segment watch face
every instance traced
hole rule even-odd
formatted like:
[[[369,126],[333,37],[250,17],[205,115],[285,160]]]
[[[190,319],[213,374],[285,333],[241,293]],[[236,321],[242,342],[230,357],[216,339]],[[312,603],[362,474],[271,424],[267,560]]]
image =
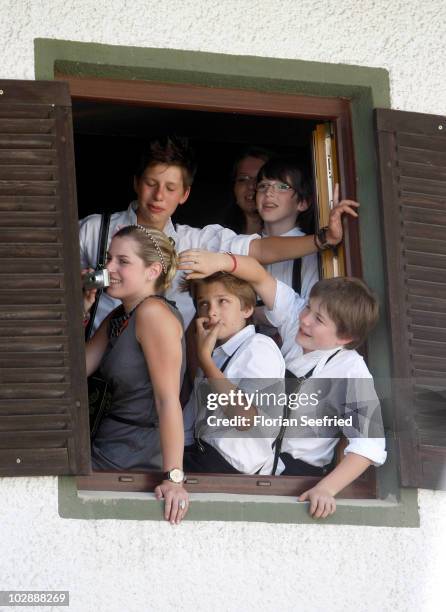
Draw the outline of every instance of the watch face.
[[[175,468],[169,471],[169,479],[175,483],[179,483],[183,482],[184,478],[184,473],[181,469],[177,468]]]

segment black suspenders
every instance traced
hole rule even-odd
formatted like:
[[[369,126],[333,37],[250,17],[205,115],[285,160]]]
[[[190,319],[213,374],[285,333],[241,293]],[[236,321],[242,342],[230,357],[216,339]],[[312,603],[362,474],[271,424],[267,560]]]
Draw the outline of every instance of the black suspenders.
[[[317,364],[312,369],[307,372],[304,376],[298,377],[287,369],[285,372],[285,378],[286,390],[287,397],[291,392],[295,393],[299,393],[304,382],[312,376]],[[278,435],[273,444],[274,452],[274,459],[272,473],[273,476],[276,471],[279,458],[281,451],[282,444],[286,429],[286,425],[283,422]],[[283,414],[283,421],[288,418],[290,410],[288,402],[284,407]],[[330,356],[325,363],[324,367],[333,357],[339,353],[341,348]]]
[[[288,397],[292,391],[294,393],[299,393],[301,386],[307,379],[311,377],[316,367],[316,365],[303,376],[297,377],[286,368],[285,375],[285,391]],[[281,450],[282,444],[286,429],[285,421],[289,416],[290,410],[288,402],[284,405],[283,414],[283,421],[278,435],[273,444],[274,452],[274,459],[272,471],[272,475],[274,475],[276,471]]]
[[[195,437],[198,446],[204,453],[204,448],[202,444],[201,445],[200,434],[201,430],[206,421],[206,417],[197,423],[196,430],[197,432]],[[232,354],[228,356],[222,365],[219,369],[223,374],[231,360],[235,355],[243,344],[243,341]]]
[[[302,280],[301,276],[302,268],[302,259],[298,258],[293,261],[292,278],[292,287],[295,292],[301,295],[301,290]]]
[[[302,271],[302,258],[298,258],[293,260],[292,273],[292,279],[291,286],[294,291],[300,295],[301,295],[302,285],[302,277],[301,279]],[[255,306],[264,306],[264,302],[259,298],[258,298]]]

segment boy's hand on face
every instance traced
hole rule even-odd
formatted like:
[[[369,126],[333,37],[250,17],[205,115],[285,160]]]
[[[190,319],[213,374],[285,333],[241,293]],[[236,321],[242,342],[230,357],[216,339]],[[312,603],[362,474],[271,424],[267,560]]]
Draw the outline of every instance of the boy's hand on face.
[[[298,497],[298,502],[310,501],[309,514],[314,518],[326,518],[334,513],[336,509],[336,500],[330,492],[322,486],[316,484],[316,486],[306,491]]]
[[[348,214],[354,217],[359,217],[355,209],[359,207],[359,203],[352,200],[343,200],[339,202],[339,186],[338,182],[335,186],[333,197],[333,207],[330,212],[326,237],[328,243],[332,245],[336,245],[340,243],[343,237],[342,216],[344,214]]]
[[[186,279],[201,279],[220,271],[226,271],[232,269],[233,265],[231,257],[224,253],[219,253],[211,252],[201,249],[190,249],[180,253],[178,269],[183,270],[192,270],[186,275]]]
[[[210,325],[210,321],[208,317],[201,317],[196,319],[196,334],[197,354],[201,365],[207,361],[212,360],[212,353],[215,347],[218,337],[218,333],[221,326],[220,320],[214,324],[216,325]]]

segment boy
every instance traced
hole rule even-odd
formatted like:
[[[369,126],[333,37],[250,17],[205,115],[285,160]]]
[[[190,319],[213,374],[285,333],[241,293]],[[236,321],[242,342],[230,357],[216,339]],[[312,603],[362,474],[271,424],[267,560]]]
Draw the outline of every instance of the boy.
[[[314,252],[325,245],[320,237],[310,236],[295,238],[274,238],[262,239],[256,234],[249,236],[239,236],[219,225],[212,225],[199,229],[184,225],[173,226],[171,218],[177,207],[184,204],[188,199],[196,168],[192,152],[184,139],[166,137],[161,140],[151,141],[135,174],[134,187],[137,197],[127,209],[111,215],[108,239],[108,245],[113,235],[123,226],[137,224],[161,230],[174,240],[177,252],[193,248],[204,248],[217,251],[231,251],[252,256],[265,264]],[[79,233],[81,269],[96,268],[101,221],[101,215],[93,214],[80,221]],[[326,234],[327,244],[338,244],[342,239],[341,217],[344,212],[357,217],[352,207],[359,206],[354,202],[345,200],[333,209],[330,217],[329,228]],[[175,300],[187,327],[194,315],[194,308],[191,298],[180,290],[181,277],[178,273],[165,297]],[[94,323],[93,332],[100,323],[119,303],[103,293],[100,299]]]
[[[236,256],[193,251],[181,254],[179,268],[193,270],[187,277],[194,278],[213,273],[216,269],[227,270],[250,283],[263,300],[267,308],[267,316],[271,323],[278,328],[283,340],[282,350],[287,368],[293,376],[330,379],[337,407],[343,406],[362,423],[371,423],[373,419],[378,431],[382,431],[379,409],[370,374],[362,357],[353,349],[363,343],[378,318],[378,306],[375,298],[366,285],[357,279],[341,278],[321,280],[313,287],[308,304],[288,286],[272,277],[253,258]],[[325,518],[336,510],[335,495],[358,477],[372,464],[381,465],[386,459],[384,437],[351,437],[342,462],[314,487],[300,495],[299,501],[310,501],[310,514],[316,518]],[[276,473],[300,475],[323,475],[332,459],[337,437],[324,435],[327,437],[284,437],[278,467]],[[361,397],[364,386],[367,394]],[[357,380],[362,378],[362,389]]]
[[[195,390],[184,410],[184,417],[187,442],[191,442],[189,434],[194,422],[197,443],[193,450],[186,450],[184,458],[185,471],[196,472],[233,473],[255,474],[271,472],[273,460],[272,443],[279,430],[262,435],[261,428],[256,428],[256,438],[252,432],[253,419],[260,413],[264,414],[269,411],[263,402],[246,402],[246,397],[237,397],[236,393],[253,394],[261,388],[275,394],[281,386],[285,370],[283,358],[276,344],[269,338],[256,332],[250,321],[255,306],[256,296],[251,286],[246,282],[226,273],[217,273],[205,279],[189,282],[189,290],[195,302],[198,315],[196,341],[199,364],[201,368],[196,379]],[[207,384],[212,393],[203,394],[203,378],[207,378]]]
[[[260,170],[257,179],[256,204],[257,210],[263,222],[263,229],[262,236],[304,236],[311,231],[313,215],[310,187],[302,171],[294,159],[283,157],[274,157],[265,163]],[[313,253],[299,259],[289,260],[270,264],[265,268],[272,276],[290,286],[304,298],[308,298],[312,286],[319,280],[318,263],[317,255]]]

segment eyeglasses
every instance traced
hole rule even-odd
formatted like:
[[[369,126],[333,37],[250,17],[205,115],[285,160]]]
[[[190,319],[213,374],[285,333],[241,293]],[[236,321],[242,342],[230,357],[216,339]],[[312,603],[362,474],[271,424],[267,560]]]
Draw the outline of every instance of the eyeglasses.
[[[293,191],[293,188],[289,185],[283,182],[276,182],[278,181],[272,182],[262,181],[257,184],[256,190],[261,193],[266,193],[270,187],[278,194],[288,193],[289,191]]]
[[[251,184],[255,185],[256,183],[256,177],[252,177],[248,175],[240,175],[235,178],[235,182],[236,182],[243,185]]]

